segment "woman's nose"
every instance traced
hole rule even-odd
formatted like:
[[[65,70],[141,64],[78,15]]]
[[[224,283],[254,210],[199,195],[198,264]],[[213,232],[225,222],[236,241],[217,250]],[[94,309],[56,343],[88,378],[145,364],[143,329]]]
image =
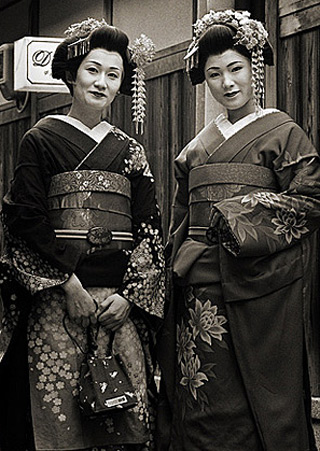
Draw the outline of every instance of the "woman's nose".
[[[96,79],[95,81],[95,85],[101,89],[105,89],[107,86],[107,79],[105,75],[104,74],[100,74]]]
[[[231,76],[229,75],[231,74],[225,74],[223,78],[222,83],[224,88],[227,88],[233,85],[234,83],[234,82]]]

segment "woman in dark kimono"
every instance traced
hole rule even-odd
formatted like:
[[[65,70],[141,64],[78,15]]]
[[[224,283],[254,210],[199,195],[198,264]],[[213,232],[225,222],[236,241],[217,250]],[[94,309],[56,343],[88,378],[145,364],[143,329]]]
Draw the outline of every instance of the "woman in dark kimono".
[[[263,109],[260,104],[263,97],[263,61],[272,64],[272,52],[262,23],[250,19],[248,12],[211,11],[195,24],[195,36],[187,53],[187,68],[193,84],[206,81],[211,93],[227,110],[206,126],[182,151],[175,161],[177,184],[168,249],[174,289],[159,344],[159,356],[163,371],[161,408],[158,419],[158,450],[178,451],[304,451],[316,449],[310,421],[310,400],[304,342],[303,307],[310,297],[311,281],[315,268],[311,256],[313,233],[320,225],[320,167],[318,154],[300,127],[286,114],[274,109]]]
[[[119,29],[92,19],[70,27],[67,39],[55,51],[52,68],[53,77],[64,80],[73,96],[69,115],[54,115],[42,119],[23,137],[11,189],[4,200],[3,213],[5,236],[5,251],[3,259],[9,271],[3,275],[2,295],[5,307],[0,338],[2,358],[9,343],[9,336],[18,320],[8,352],[3,359],[1,405],[3,423],[1,427],[2,450],[150,450],[152,414],[150,393],[153,386],[154,359],[152,352],[153,335],[163,314],[164,282],[164,266],[159,213],[155,198],[155,185],[143,147],[134,139],[101,118],[105,108],[111,104],[118,92],[129,94],[141,69],[140,62],[148,60],[153,51],[153,43],[143,36],[136,47],[129,49],[127,36]],[[124,362],[137,395],[138,406],[101,417],[89,418],[82,415],[78,403],[78,383],[80,366],[87,343],[86,328],[90,324],[98,335],[98,353],[105,355],[111,331],[115,331],[113,346]],[[33,439],[26,445],[18,431],[23,429],[24,414],[17,420],[16,411],[21,412],[19,401],[10,395],[10,376],[17,361],[23,361],[23,352],[28,352],[29,375]],[[13,276],[19,284],[15,292],[7,279]],[[143,117],[139,109],[134,119],[141,125]],[[144,100],[135,90],[136,104],[143,104]],[[27,330],[27,345],[23,340],[23,330]],[[9,391],[6,405],[4,390]],[[18,437],[9,436],[14,429]],[[131,57],[138,56],[136,65]]]

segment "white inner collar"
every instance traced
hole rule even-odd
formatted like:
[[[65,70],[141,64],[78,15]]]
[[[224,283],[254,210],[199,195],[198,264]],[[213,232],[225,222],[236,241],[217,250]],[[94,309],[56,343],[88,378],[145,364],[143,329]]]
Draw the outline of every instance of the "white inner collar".
[[[60,120],[65,122],[73,126],[82,132],[86,134],[91,138],[98,143],[101,142],[104,138],[110,131],[113,127],[109,123],[105,121],[101,121],[101,122],[91,129],[84,124],[79,120],[75,118],[65,115],[49,115],[51,116],[46,116],[51,118]]]
[[[216,125],[222,134],[226,139],[230,138],[232,136],[247,125],[261,117],[271,113],[278,112],[278,110],[273,108],[268,108],[266,109],[262,109],[259,115],[255,113],[251,113],[244,117],[239,120],[233,124],[231,123],[224,113],[218,115],[214,121]]]

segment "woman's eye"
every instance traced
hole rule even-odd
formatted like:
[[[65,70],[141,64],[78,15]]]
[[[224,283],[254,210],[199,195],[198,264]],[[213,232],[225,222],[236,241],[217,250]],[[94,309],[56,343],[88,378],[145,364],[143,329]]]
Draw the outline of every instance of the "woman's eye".
[[[120,76],[116,73],[109,73],[109,75],[108,76],[113,79],[118,79],[119,77]]]
[[[91,73],[97,73],[98,72],[97,68],[93,67],[88,67],[87,70]]]
[[[210,73],[209,77],[212,78],[217,78],[219,75],[219,73],[211,72],[213,73]]]
[[[236,72],[242,69],[242,66],[236,66],[232,68],[232,72]]]

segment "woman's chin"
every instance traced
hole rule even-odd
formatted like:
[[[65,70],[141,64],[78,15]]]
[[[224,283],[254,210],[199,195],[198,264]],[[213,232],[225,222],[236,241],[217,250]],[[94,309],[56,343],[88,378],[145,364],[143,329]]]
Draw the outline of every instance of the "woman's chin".
[[[103,108],[107,107],[110,103],[110,99],[105,96],[96,96],[92,94],[86,98],[86,103],[90,106],[98,108]]]

